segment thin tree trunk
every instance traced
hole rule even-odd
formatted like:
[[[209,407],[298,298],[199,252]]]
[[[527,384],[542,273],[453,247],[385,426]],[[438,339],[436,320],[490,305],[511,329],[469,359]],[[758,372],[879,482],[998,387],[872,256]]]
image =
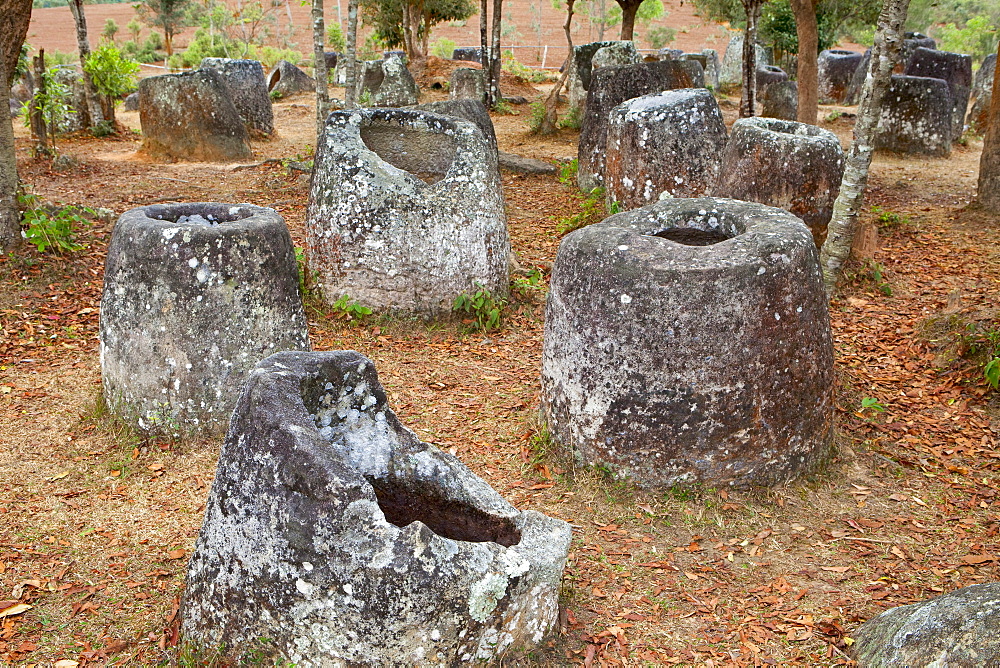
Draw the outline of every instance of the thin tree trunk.
[[[500,88],[501,64],[501,32],[502,4],[503,0],[493,0],[492,31],[492,42],[490,50],[489,82],[490,92],[490,96],[494,105],[498,104],[502,99],[502,94]]]
[[[349,0],[348,9],[348,28],[346,41],[347,59],[345,101],[345,109],[352,109],[356,108],[357,90],[357,44],[358,0]]]
[[[634,30],[636,15],[639,8],[643,0],[636,1],[632,0],[624,3],[619,2],[622,12],[622,22],[621,35],[620,39],[626,41],[631,41],[634,37]]]
[[[323,0],[313,0],[311,10],[313,33],[314,67],[316,98],[317,130],[317,136],[322,134],[330,107],[328,85],[328,75],[325,57],[325,33]]]
[[[286,12],[288,23],[288,33],[289,43],[294,35],[294,22],[290,4],[290,0],[285,0],[285,4]],[[210,17],[210,25],[212,20]]]
[[[994,72],[993,93],[989,110],[989,118],[981,156],[977,195],[978,204],[982,207],[995,213],[1000,213],[1000,66]],[[998,45],[998,54],[1000,54],[1000,45]]]
[[[94,127],[104,120],[98,95],[92,77],[86,70],[86,64],[90,54],[90,49],[85,14],[83,8],[83,0],[69,0],[68,4],[75,22],[81,65],[84,90],[86,102],[90,119],[90,126]]]
[[[35,140],[34,155],[39,156],[51,156],[51,150],[49,146],[47,129],[43,113],[36,105],[36,100],[42,99],[46,94],[46,85],[44,75],[45,66],[44,49],[40,49],[39,54],[33,58],[33,64],[37,85],[30,101],[30,111],[29,116],[31,132]]]
[[[410,13],[410,5],[407,1],[402,3],[402,31],[403,35],[404,49],[408,57],[412,60],[414,57],[414,48],[412,34],[412,21]]]
[[[562,74],[545,101],[545,114],[539,130],[540,134],[545,135],[554,133],[557,128],[558,117],[557,108],[559,92],[567,81],[574,54],[574,50],[571,32],[571,24],[574,11],[575,0],[567,0],[567,16],[564,27],[568,48],[568,54]]]
[[[430,12],[426,10],[422,10],[423,26],[423,30],[420,41],[421,45],[421,53],[418,54],[418,58],[426,58],[429,53],[429,37],[431,30],[431,25]]]
[[[798,88],[798,107],[797,118],[799,122],[816,125],[818,114],[818,67],[817,63],[818,47],[818,26],[814,0],[792,0],[791,5],[795,17],[798,42],[797,70]]]
[[[893,67],[903,43],[903,29],[910,0],[884,0],[872,49],[871,66],[862,89],[854,132],[854,138],[847,157],[843,179],[828,228],[828,235],[821,249],[820,262],[828,295],[832,295],[850,253],[865,192],[883,100],[889,88]]]
[[[483,81],[483,102],[488,110],[492,107],[492,101],[491,91],[488,79],[488,74],[490,65],[489,46],[488,0],[480,0],[480,35],[481,41],[480,52],[481,74]]]
[[[741,118],[755,116],[756,88],[756,48],[757,24],[761,10],[762,0],[742,0],[746,15],[746,27],[744,32],[743,51],[742,91],[739,114]]]
[[[20,227],[20,213],[17,200],[17,194],[19,183],[12,121],[9,114],[3,114],[0,120],[0,251],[5,253],[14,249],[21,242]],[[32,7],[32,0],[0,0],[0,41],[0,100],[9,99],[12,76],[28,29]]]

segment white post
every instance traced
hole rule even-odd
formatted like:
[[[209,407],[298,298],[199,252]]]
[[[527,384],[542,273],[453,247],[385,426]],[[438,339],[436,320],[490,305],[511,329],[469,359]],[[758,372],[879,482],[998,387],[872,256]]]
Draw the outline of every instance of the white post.
[[[540,67],[544,69],[548,50],[548,46],[547,43],[544,47],[543,52],[542,59]]]

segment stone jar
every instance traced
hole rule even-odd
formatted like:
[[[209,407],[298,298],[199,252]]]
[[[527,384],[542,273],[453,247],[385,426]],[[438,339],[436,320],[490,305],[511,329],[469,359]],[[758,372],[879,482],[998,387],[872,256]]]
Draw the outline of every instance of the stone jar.
[[[582,115],[585,107],[593,69],[593,59],[598,50],[607,47],[611,47],[631,53],[632,63],[640,62],[641,58],[632,41],[602,41],[573,46],[574,55],[570,62],[567,85],[569,109],[566,113]]]
[[[712,198],[668,200],[614,216],[565,236],[554,264],[546,311],[542,364],[542,410],[552,435],[580,459],[654,489],[692,483],[743,488],[781,484],[809,470],[828,453],[833,432],[833,353],[828,312],[815,243],[804,223],[785,211],[752,203]]]
[[[876,149],[900,154],[917,156],[948,157],[951,152],[953,125],[952,115],[954,107],[948,83],[941,79],[900,75],[893,75],[884,100],[875,143]]]
[[[849,88],[855,73],[864,58],[862,54],[846,50],[828,49],[821,52],[817,58],[819,95],[819,100],[838,104],[842,104],[846,100]]]
[[[914,49],[907,62],[904,74],[910,76],[942,79],[947,82],[952,102],[951,117],[951,133],[952,141],[957,141],[962,135],[972,87],[972,58],[968,55],[919,47]]]
[[[735,122],[723,156],[720,178],[713,195],[764,204],[785,209],[803,220],[811,230],[819,246],[823,242],[843,175],[845,160],[843,151],[836,134],[812,125],[770,118],[743,118]]]
[[[318,273],[324,297],[331,304],[345,294],[362,305],[380,310],[400,309],[428,314],[449,313],[457,295],[485,288],[499,298],[509,291],[508,261],[510,248],[496,151],[473,122],[417,110],[371,108],[330,113],[316,155],[313,180],[307,210],[307,244],[310,268]]]
[[[235,106],[248,131],[252,135],[267,137],[274,133],[273,111],[263,67],[257,60],[220,58],[204,58],[201,63],[201,68],[210,68],[219,71],[225,79]]]
[[[761,100],[762,106],[761,116],[771,118],[793,121],[797,121],[798,100],[797,81],[783,81],[769,85],[765,90]]]
[[[104,398],[112,410],[144,428],[180,431],[224,429],[246,376],[259,360],[281,350],[309,350],[308,330],[299,289],[297,267],[291,239],[282,217],[273,210],[244,204],[194,203],[149,206],[124,212],[115,226],[108,251],[100,316],[100,351]]]
[[[397,55],[391,55],[379,60],[367,61],[360,63],[357,85],[357,93],[359,101],[366,94],[371,96],[371,106],[390,107],[400,107],[418,104],[419,98],[419,89],[404,60]]]
[[[757,68],[756,73],[756,89],[758,96],[763,95],[771,84],[788,81],[788,74],[779,67],[771,65],[765,65]]]
[[[482,70],[468,67],[460,67],[453,70],[449,82],[449,99],[456,100],[469,99],[481,101],[484,96],[485,85]]]
[[[320,353],[282,353],[266,359],[252,372],[240,397],[220,457],[199,536],[188,569],[180,615],[183,640],[208,647],[223,647],[231,660],[253,651],[282,664],[329,666],[465,665],[499,660],[509,648],[528,649],[538,644],[557,622],[560,582],[571,538],[570,525],[534,511],[519,511],[452,455],[421,441],[392,413],[372,362],[352,350]]]
[[[719,174],[721,159],[726,143],[726,130],[721,111],[713,95],[703,88],[673,90],[631,99],[615,107],[609,115],[605,173],[606,196],[609,202],[618,202],[622,210],[632,209],[654,202],[664,193],[672,197],[695,197],[707,194],[714,186]]]
[[[994,78],[997,58],[995,52],[985,58],[975,76],[971,99],[972,103],[967,122],[979,134],[985,135],[987,129],[989,125],[989,114],[992,97]]]
[[[275,66],[269,74],[267,80],[268,91],[280,97],[285,97],[299,93],[313,91],[315,87],[315,80],[289,61],[281,60]]]

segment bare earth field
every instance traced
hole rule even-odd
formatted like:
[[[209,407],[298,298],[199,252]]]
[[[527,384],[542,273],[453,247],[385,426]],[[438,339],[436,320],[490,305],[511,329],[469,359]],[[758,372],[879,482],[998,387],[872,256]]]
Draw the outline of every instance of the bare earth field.
[[[865,215],[880,225],[877,266],[855,264],[831,307],[837,357],[837,445],[835,457],[817,474],[782,488],[750,494],[700,488],[649,493],[571,465],[563,453],[540,437],[536,412],[545,289],[521,295],[512,303],[503,329],[486,337],[456,321],[427,322],[375,317],[349,322],[310,299],[308,311],[314,349],[355,349],[374,359],[393,408],[422,438],[453,452],[520,508],[533,508],[573,523],[574,538],[562,596],[564,609],[557,633],[537,651],[511,660],[517,665],[846,665],[850,632],[881,610],[998,577],[1000,454],[996,396],[985,384],[969,350],[997,329],[998,221],[970,209],[981,146],[975,139],[945,160],[880,157],[875,161],[868,204],[900,217]],[[97,325],[104,256],[111,226],[100,222],[82,232],[87,249],[60,257],[25,248],[0,261],[0,611],[22,603],[21,612],[0,618],[0,665],[166,665],[176,660],[177,602],[213,475],[220,440],[149,439],[124,427],[101,409]],[[17,128],[21,178],[46,200],[122,210],[155,202],[216,200],[272,206],[285,216],[297,245],[303,245],[306,185],[281,165],[153,164],[135,159],[139,135],[62,139],[59,149],[79,163],[62,171],[29,156],[24,128]],[[555,178],[503,175],[513,244],[522,266],[540,268],[546,280],[560,240],[558,220],[581,210],[581,196]],[[254,144],[255,158],[297,159],[312,150],[314,126],[312,99],[305,95],[275,104],[277,139]],[[576,156],[575,131],[540,140],[527,132],[525,106],[516,115],[494,116],[501,149],[548,160]],[[843,116],[822,124],[849,141],[850,118]],[[137,114],[121,114],[121,121],[137,128]],[[735,113],[732,100],[723,103],[730,123]],[[876,408],[861,409],[865,397],[877,400]]]

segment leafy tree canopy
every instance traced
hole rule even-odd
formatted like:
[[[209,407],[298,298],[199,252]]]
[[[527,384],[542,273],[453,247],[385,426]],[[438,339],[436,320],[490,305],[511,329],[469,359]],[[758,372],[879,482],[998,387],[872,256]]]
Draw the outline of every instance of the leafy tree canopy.
[[[425,0],[419,1],[407,0],[360,0],[360,7],[365,23],[374,29],[375,37],[390,48],[404,46],[403,27],[403,5],[407,4],[423,18],[418,29],[418,36],[422,37],[425,31],[429,31],[433,26],[446,21],[459,21],[467,19],[477,11],[477,5],[470,0]]]

